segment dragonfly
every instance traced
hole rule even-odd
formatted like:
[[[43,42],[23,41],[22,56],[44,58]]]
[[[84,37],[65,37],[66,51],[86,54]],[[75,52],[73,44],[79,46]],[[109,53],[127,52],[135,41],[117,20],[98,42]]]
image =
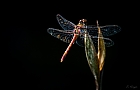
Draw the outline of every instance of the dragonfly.
[[[95,25],[86,25],[87,21],[86,19],[82,19],[78,21],[80,22],[76,25],[70,21],[66,19],[59,14],[58,15],[57,13],[56,18],[59,24],[62,28],[63,30],[52,28],[48,28],[47,31],[48,33],[56,38],[57,38],[66,43],[69,43],[69,45],[65,51],[62,57],[60,62],[64,62],[63,61],[66,56],[72,45],[76,42],[76,44],[82,47],[84,46],[84,36],[85,32],[88,32],[93,41],[93,43],[97,45],[98,39],[99,38],[103,38],[105,43],[106,48],[107,47],[111,47],[110,46],[114,45],[114,43],[111,39],[107,38],[104,37],[105,36],[110,36],[115,34],[119,32],[120,32],[121,28],[117,25],[112,25],[100,26],[101,31],[103,35],[103,37],[102,37],[98,37],[98,27]]]

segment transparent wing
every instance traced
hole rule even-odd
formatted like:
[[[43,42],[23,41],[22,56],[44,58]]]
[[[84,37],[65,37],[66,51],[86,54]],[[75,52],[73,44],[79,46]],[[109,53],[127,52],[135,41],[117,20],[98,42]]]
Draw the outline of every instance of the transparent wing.
[[[102,37],[92,36],[91,37],[91,38],[96,48],[98,45],[98,38],[103,38],[104,39],[105,45],[106,47],[110,47],[114,45],[114,43],[111,39]],[[77,38],[76,44],[77,44],[82,47],[84,47],[84,36],[80,36],[82,37]]]
[[[107,25],[105,26],[100,26],[101,31],[103,36],[110,36],[116,34],[121,31],[121,28],[117,25]],[[93,25],[89,25],[87,26],[87,30],[89,34],[89,35],[96,36],[98,36],[98,30],[97,26]]]
[[[105,43],[106,48],[107,47],[110,47],[114,45],[114,43],[111,39],[107,38],[94,36],[93,38],[92,36],[93,44],[94,42],[95,46],[98,46],[98,38],[103,38]]]
[[[62,17],[60,14],[57,14],[56,16],[57,20],[61,27],[65,30],[73,30],[74,29],[76,25]]]
[[[76,44],[80,46],[80,47],[84,47],[84,38],[80,37],[78,37],[76,41]]]
[[[66,43],[70,43],[73,37],[73,32],[70,30],[64,30],[66,31],[52,28],[48,28],[47,31],[47,32],[56,38],[57,38]]]

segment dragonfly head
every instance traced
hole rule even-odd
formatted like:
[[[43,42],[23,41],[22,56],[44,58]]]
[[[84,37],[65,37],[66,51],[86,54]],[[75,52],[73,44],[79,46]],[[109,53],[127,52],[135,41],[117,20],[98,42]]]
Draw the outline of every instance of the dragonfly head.
[[[85,19],[81,19],[80,22],[87,22],[87,20]]]
[[[88,21],[85,19],[81,19],[80,21],[79,19],[79,24],[84,24]]]
[[[84,27],[86,24],[87,20],[86,19],[83,19],[79,20],[79,22],[77,26]]]

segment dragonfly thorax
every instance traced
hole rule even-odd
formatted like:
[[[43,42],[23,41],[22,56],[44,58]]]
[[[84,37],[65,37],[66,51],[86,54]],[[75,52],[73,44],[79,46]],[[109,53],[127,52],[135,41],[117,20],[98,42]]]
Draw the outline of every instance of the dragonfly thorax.
[[[80,35],[80,29],[79,28],[75,28],[74,30],[74,34]]]

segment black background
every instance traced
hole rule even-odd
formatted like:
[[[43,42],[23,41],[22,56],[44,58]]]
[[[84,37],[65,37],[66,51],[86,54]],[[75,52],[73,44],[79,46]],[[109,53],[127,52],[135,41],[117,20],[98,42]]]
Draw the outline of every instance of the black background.
[[[139,20],[137,11],[138,7],[129,5],[118,2],[87,2],[80,2],[78,3],[70,1],[62,2],[58,2],[54,1],[53,3],[51,2],[5,2],[3,9],[4,29],[3,40],[4,47],[2,47],[2,55],[4,58],[0,59],[5,62],[1,64],[4,66],[2,67],[3,73],[2,82],[5,89],[24,90],[81,90],[79,89],[88,90],[95,90],[94,78],[89,68],[85,55],[84,48],[80,47],[74,43],[63,63],[60,63],[61,56],[62,56],[68,45],[68,44],[61,41],[53,37],[46,32],[47,28],[53,28],[62,29],[59,25],[56,19],[56,13],[61,15],[68,20],[76,24],[77,24],[79,20],[84,18],[88,20],[88,24],[96,24],[96,20],[98,20],[101,26],[106,25],[118,25],[123,29],[118,34],[108,37],[113,40],[115,44],[112,47],[106,48],[106,55],[104,68],[103,85],[103,90],[131,89],[136,87],[139,88],[137,81],[138,81],[138,64],[139,58],[138,43],[139,27],[137,24],[138,18]]]

